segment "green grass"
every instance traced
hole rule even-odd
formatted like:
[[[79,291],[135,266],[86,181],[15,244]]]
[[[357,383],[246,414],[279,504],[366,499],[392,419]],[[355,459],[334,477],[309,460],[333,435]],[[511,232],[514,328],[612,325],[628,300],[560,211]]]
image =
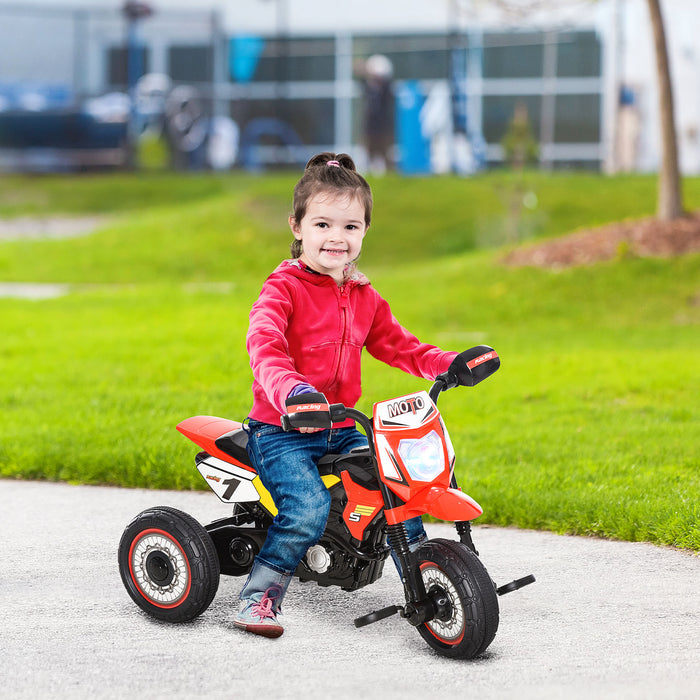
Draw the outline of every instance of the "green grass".
[[[445,393],[440,402],[457,452],[460,484],[485,507],[481,521],[661,543],[700,551],[700,255],[668,260],[629,259],[558,272],[502,267],[500,246],[515,230],[519,237],[555,236],[585,225],[653,214],[655,178],[528,174],[524,186],[505,173],[474,178],[384,179],[374,182],[375,214],[361,263],[400,320],[423,339],[456,350],[485,341],[500,350],[502,370],[478,387]],[[198,176],[7,178],[0,181],[0,216],[106,213],[111,219],[97,234],[65,241],[0,242],[0,280],[71,283],[70,295],[40,302],[0,298],[0,476],[159,488],[204,488],[192,462],[196,448],[173,429],[178,420],[199,413],[243,419],[249,407],[251,377],[244,345],[248,311],[265,276],[286,253],[290,236],[286,224],[294,173],[261,178]],[[428,385],[367,358],[361,409],[372,402]],[[536,192],[538,207],[523,209],[515,227],[507,209],[515,186]],[[700,208],[700,180],[685,181],[686,205]]]

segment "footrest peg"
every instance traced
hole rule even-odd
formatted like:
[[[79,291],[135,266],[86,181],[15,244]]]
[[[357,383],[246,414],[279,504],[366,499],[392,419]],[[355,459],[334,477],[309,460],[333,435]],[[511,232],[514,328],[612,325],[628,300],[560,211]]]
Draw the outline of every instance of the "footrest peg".
[[[534,575],[531,574],[503,585],[497,588],[497,594],[500,596],[512,592],[532,583],[536,580]]]
[[[396,605],[392,605],[357,618],[354,621],[355,627],[359,628],[389,617],[397,613],[401,613],[404,609],[400,606]]]

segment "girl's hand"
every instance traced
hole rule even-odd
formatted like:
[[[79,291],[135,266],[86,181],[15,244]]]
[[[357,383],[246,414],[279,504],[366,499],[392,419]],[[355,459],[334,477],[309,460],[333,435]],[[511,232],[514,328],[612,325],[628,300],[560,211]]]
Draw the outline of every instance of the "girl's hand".
[[[298,385],[302,392],[297,395],[290,395],[285,402],[287,413],[283,418],[283,426],[286,430],[295,429],[302,433],[313,433],[332,427],[328,402],[325,396],[319,392],[310,392],[306,390],[307,385]]]

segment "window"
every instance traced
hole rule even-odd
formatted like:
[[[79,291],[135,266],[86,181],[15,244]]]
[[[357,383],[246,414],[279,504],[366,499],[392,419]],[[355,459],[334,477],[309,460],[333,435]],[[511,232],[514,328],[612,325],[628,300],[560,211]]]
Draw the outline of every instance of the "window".
[[[529,120],[535,140],[539,141],[539,135],[541,112],[541,99],[540,95],[520,96],[512,96],[485,96],[483,100],[483,123],[484,137],[487,143],[498,144],[506,134],[518,103],[524,103],[527,108]]]
[[[489,34],[484,37],[483,70],[484,78],[534,78],[541,77],[543,72],[544,40],[542,34],[521,34]]]
[[[175,81],[188,83],[211,81],[213,72],[213,52],[211,46],[171,46],[168,51],[169,76]]]
[[[554,143],[595,143],[600,141],[600,118],[601,98],[600,94],[583,94],[581,95],[558,95],[555,100],[555,114]]]
[[[124,46],[122,47],[113,47],[108,49],[107,62],[107,83],[113,87],[124,87],[128,86],[128,48]],[[140,65],[139,76],[148,73],[150,60],[148,48],[142,47],[137,58]]]
[[[595,32],[569,32],[559,35],[557,56],[557,77],[597,77],[601,75],[601,44]]]
[[[356,59],[364,59],[374,54],[383,54],[391,61],[394,69],[394,80],[408,79],[414,80],[433,79],[446,79],[449,75],[450,60],[449,39],[447,35],[429,34],[409,35],[379,35],[355,37],[353,43],[353,52]]]
[[[335,80],[335,42],[333,38],[316,38],[273,39],[265,40],[264,47],[257,62],[252,81],[320,81]]]

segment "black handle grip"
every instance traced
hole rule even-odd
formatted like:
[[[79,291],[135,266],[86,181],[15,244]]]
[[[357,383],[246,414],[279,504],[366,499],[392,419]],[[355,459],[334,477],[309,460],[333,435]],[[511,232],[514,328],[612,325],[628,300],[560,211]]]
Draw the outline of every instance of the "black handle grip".
[[[346,408],[344,404],[338,403],[334,404],[330,404],[329,409],[331,419],[332,423],[339,423],[345,421],[347,418]]]
[[[345,405],[340,403],[330,404],[328,408],[328,413],[331,423],[339,423],[345,421],[347,418],[347,414]],[[288,432],[304,426],[307,422],[305,419],[303,423],[296,415],[294,423],[289,414],[284,414],[280,416],[281,422],[281,426],[284,431]],[[331,427],[330,425],[322,427]],[[312,427],[319,427],[315,425]]]
[[[325,396],[319,392],[309,392],[290,397],[285,402],[287,412],[286,416],[290,429],[304,427],[326,429],[332,426],[329,404]]]

